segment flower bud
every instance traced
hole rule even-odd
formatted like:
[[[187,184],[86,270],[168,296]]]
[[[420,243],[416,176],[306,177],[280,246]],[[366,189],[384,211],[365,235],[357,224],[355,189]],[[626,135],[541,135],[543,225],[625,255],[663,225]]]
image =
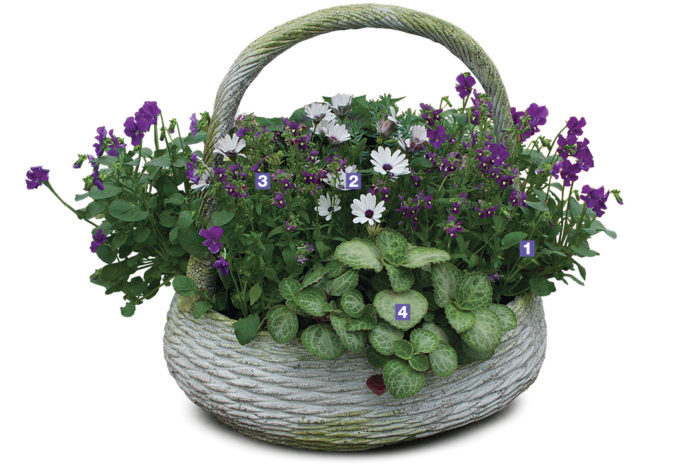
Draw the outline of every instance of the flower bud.
[[[377,124],[377,132],[379,136],[388,137],[393,133],[396,127],[395,123],[392,121],[384,118],[379,122]]]

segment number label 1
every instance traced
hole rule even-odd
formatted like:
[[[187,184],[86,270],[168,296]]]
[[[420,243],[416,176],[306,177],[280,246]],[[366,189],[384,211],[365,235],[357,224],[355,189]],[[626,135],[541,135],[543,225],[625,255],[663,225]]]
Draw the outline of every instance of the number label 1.
[[[520,249],[520,257],[535,257],[535,240],[522,240],[519,245]]]
[[[410,304],[395,304],[395,320],[402,320],[406,321],[410,320]]]
[[[361,187],[361,173],[345,173],[345,186],[347,190],[359,190]]]
[[[266,190],[270,189],[270,173],[255,173],[255,189],[261,189]]]

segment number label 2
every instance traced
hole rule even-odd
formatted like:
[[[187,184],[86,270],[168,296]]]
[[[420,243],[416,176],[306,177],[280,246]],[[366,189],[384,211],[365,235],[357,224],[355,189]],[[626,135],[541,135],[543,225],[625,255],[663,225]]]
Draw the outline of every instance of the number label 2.
[[[255,173],[255,189],[270,190],[270,173]]]
[[[345,173],[345,186],[347,190],[359,190],[361,187],[361,173]]]
[[[406,321],[410,320],[410,304],[395,304],[395,320],[401,320]]]

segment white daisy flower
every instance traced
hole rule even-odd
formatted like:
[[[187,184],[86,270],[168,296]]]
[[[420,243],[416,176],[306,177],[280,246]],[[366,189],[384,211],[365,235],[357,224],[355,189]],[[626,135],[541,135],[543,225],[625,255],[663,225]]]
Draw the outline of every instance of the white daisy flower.
[[[378,147],[377,150],[373,150],[371,153],[371,162],[374,167],[374,171],[383,174],[389,174],[393,177],[410,173],[408,162],[405,155],[401,153],[401,151],[397,150],[392,154],[390,149],[385,147]]]
[[[339,144],[346,141],[350,139],[350,134],[344,124],[330,124],[323,127],[321,131],[322,131],[324,135],[328,137],[332,144]]]
[[[305,106],[305,112],[308,118],[309,118],[315,122],[319,122],[329,113],[330,109],[329,104],[325,103],[312,103]]]
[[[332,213],[340,210],[340,199],[335,195],[331,196],[327,195],[321,195],[318,201],[318,205],[316,210],[321,217],[325,217],[325,220],[328,221],[332,218]]]
[[[233,136],[225,135],[215,143],[214,153],[223,155],[231,157],[235,155],[240,156],[245,158],[246,156],[240,153],[241,150],[247,146],[244,138],[240,138],[235,134]]]
[[[376,196],[373,194],[362,194],[359,199],[353,200],[351,207],[352,214],[354,215],[353,223],[367,223],[371,226],[380,222],[382,214],[385,210],[384,201],[376,202]]]
[[[331,106],[336,113],[341,116],[345,115],[350,109],[353,98],[353,95],[347,94],[337,94],[331,97]]]
[[[346,178],[346,173],[354,173],[358,171],[355,165],[350,165],[343,170],[337,173],[331,174],[327,174],[323,181],[333,187],[339,189],[343,191],[347,191],[345,186]]]
[[[327,128],[337,123],[337,118],[334,114],[328,113],[316,125],[314,131],[316,134],[320,134],[324,133],[324,128]]]
[[[210,168],[206,168],[200,175],[200,178],[198,182],[192,186],[192,191],[199,191],[203,190],[207,188],[211,182],[213,172]]]
[[[401,147],[408,153],[413,153],[423,148],[424,143],[428,142],[427,131],[427,127],[420,125],[415,125],[410,128],[411,138],[407,139],[399,139],[398,142]]]

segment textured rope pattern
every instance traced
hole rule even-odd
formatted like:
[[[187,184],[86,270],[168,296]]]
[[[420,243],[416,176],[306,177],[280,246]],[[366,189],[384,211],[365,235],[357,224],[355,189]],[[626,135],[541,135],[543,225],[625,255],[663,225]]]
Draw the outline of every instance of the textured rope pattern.
[[[209,131],[204,150],[204,160],[209,165],[221,165],[221,156],[215,157],[213,150],[215,142],[233,128],[238,107],[247,88],[267,64],[280,54],[298,43],[325,33],[342,30],[366,28],[378,28],[391,29],[428,38],[444,46],[470,69],[491,99],[495,126],[495,138],[500,141],[505,137],[502,131],[512,125],[507,94],[497,69],[486,53],[474,39],[459,28],[448,22],[421,12],[396,6],[369,4],[356,4],[323,9],[288,22],[269,31],[246,47],[237,58],[220,85],[216,98]],[[191,276],[201,289],[215,280],[215,270],[205,267],[207,263],[196,258],[190,258],[193,272]],[[213,209],[213,203],[205,203],[207,217]]]
[[[215,312],[197,320],[177,309],[177,296],[172,302],[165,329],[164,348],[168,368],[180,387],[193,402],[226,424],[247,436],[275,444],[316,450],[357,451],[429,436],[460,427],[488,416],[504,408],[535,380],[543,361],[546,344],[546,329],[541,299],[528,296],[519,298],[510,304],[518,319],[518,327],[504,335],[495,356],[484,362],[462,366],[449,378],[443,380],[433,375],[426,377],[426,386],[415,397],[396,401],[388,393],[378,397],[365,388],[365,379],[378,371],[369,366],[363,354],[346,355],[337,360],[325,361],[313,357],[298,342],[282,345],[273,341],[267,333],[263,333],[247,346],[241,346],[232,331],[231,320]]]

